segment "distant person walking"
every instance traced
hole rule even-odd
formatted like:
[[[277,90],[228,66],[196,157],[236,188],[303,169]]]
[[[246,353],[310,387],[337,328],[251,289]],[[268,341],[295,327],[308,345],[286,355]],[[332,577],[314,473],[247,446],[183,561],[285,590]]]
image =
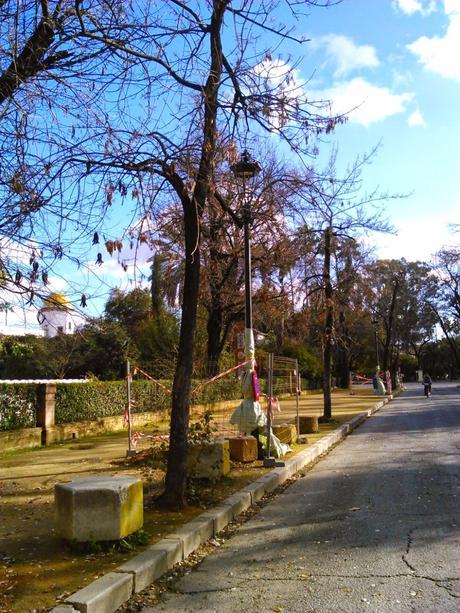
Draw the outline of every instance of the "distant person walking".
[[[432,380],[429,374],[427,373],[426,372],[423,378],[424,392],[424,393],[427,398],[431,395],[432,385]]]

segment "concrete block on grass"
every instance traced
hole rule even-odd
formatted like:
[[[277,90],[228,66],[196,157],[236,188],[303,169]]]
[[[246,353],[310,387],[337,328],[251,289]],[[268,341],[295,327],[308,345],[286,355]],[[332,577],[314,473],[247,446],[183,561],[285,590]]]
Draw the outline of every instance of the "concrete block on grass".
[[[273,433],[281,442],[289,445],[297,440],[297,428],[295,424],[284,424],[276,424],[272,426]]]
[[[286,462],[284,467],[279,467],[274,469],[272,472],[278,475],[279,475],[279,486],[283,483],[293,475],[296,471],[294,470],[292,465]]]
[[[119,476],[115,477],[91,477],[76,479],[69,483],[63,483],[55,485],[55,502],[57,526],[57,534],[65,539],[83,542],[88,541],[102,541],[119,540],[141,528],[143,524],[143,492],[142,483],[139,478],[130,476]]]
[[[243,436],[239,437],[229,437],[228,439],[231,459],[232,459],[238,462],[252,462],[257,460],[258,451],[257,446],[257,440],[252,436]]]
[[[189,445],[189,449],[187,461],[187,474],[192,477],[197,478],[218,479],[226,475],[230,472],[230,450],[228,440],[215,440],[215,441],[199,443],[193,443]]]
[[[264,495],[273,491],[279,486],[282,481],[279,473],[275,472],[276,471],[271,471],[271,472],[261,477],[258,481],[262,482],[264,486]]]
[[[112,613],[131,597],[133,590],[133,576],[129,574],[110,572],[67,598],[65,602],[71,605],[82,613]]]
[[[365,414],[359,414],[351,419],[349,423],[351,428],[354,429],[356,428],[367,419]]]
[[[315,460],[318,456],[318,452],[317,448],[313,445],[299,454],[302,458],[304,465],[304,466],[310,463]]]
[[[314,433],[318,432],[319,430],[318,416],[307,416],[303,415],[299,417],[299,430],[300,430],[299,434],[303,434]]]
[[[300,452],[293,457],[286,460],[286,467],[290,472],[290,476],[294,475],[295,474],[304,467],[304,463],[303,459],[301,455],[302,452]]]

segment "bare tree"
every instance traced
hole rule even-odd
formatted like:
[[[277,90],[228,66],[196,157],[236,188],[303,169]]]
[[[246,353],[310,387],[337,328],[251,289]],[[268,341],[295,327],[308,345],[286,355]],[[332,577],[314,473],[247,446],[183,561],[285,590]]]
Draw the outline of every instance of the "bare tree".
[[[208,197],[207,206],[201,221],[201,247],[203,262],[200,287],[200,302],[206,311],[207,350],[206,373],[212,376],[218,372],[220,357],[227,343],[234,322],[243,318],[244,310],[244,283],[242,213],[239,208],[233,177],[227,168],[218,168],[214,176],[215,192]],[[265,157],[264,172],[254,189],[254,196],[251,202],[252,270],[254,289],[253,302],[255,306],[267,302],[267,288],[271,287],[270,303],[284,302],[285,291],[281,284],[286,270],[295,258],[290,245],[289,231],[284,213],[286,202],[292,192],[289,175],[272,157]],[[182,215],[178,207],[172,206],[162,217],[153,238],[152,249],[159,248],[165,255],[165,269],[168,274],[167,286],[171,286],[173,297],[182,292],[183,272],[182,236],[183,232]],[[259,318],[256,313],[256,323]]]
[[[93,233],[95,244],[107,230],[113,207],[124,203],[128,227],[143,214],[154,220],[173,199],[181,204],[184,234],[184,272],[181,331],[172,398],[170,449],[163,504],[177,508],[185,504],[187,437],[201,263],[201,225],[210,195],[215,191],[213,181],[218,141],[228,145],[240,138],[264,133],[276,136],[299,154],[311,155],[315,138],[334,129],[344,118],[330,116],[325,101],[311,101],[304,85],[294,80],[294,64],[272,56],[271,47],[301,45],[303,41],[273,17],[285,10],[294,18],[307,7],[332,4],[313,0],[301,4],[283,0],[239,1],[223,0],[126,3],[120,0],[80,3],[54,2],[52,12],[47,0],[26,3],[28,26],[21,41],[25,59],[33,47],[32,60],[11,79],[9,65],[2,68],[5,78],[10,133],[14,133],[19,146],[9,151],[9,169],[2,186],[8,192],[6,221],[2,228],[5,235],[22,243],[30,241],[36,250],[26,288],[38,272],[37,261],[46,245],[52,261],[70,253],[78,262],[85,251],[75,254],[75,232],[83,237]],[[18,108],[19,100],[13,92],[23,92],[22,105],[44,117],[47,105],[52,108],[44,129],[37,120],[31,132],[30,113]],[[12,21],[24,5],[10,1],[0,4]],[[36,49],[36,27],[47,32]],[[11,66],[18,65],[20,53],[15,50]],[[47,85],[47,96],[33,97]],[[113,251],[114,239],[110,238],[108,249]],[[95,261],[102,262],[102,250]],[[39,67],[46,70],[40,79]],[[118,236],[115,245],[126,239]],[[54,211],[56,222],[49,223]]]
[[[299,192],[302,196],[304,207],[292,211],[294,218],[299,219],[301,224],[306,227],[306,231],[318,236],[317,263],[312,272],[313,285],[309,291],[320,292],[322,299],[323,316],[322,339],[323,369],[323,389],[324,397],[323,420],[328,421],[332,416],[332,402],[331,398],[333,349],[336,342],[336,299],[337,279],[333,278],[332,257],[340,258],[343,253],[339,248],[344,242],[357,239],[360,234],[368,232],[387,232],[392,230],[383,217],[382,204],[390,198],[399,197],[376,191],[362,194],[362,174],[364,167],[373,159],[376,149],[356,160],[342,175],[337,170],[337,151],[333,152],[326,168],[319,174],[311,168],[303,178],[299,178]]]
[[[449,248],[445,248],[439,251],[436,256],[435,266],[435,270],[438,276],[440,285],[440,295],[438,300],[430,302],[431,307],[440,325],[448,343],[458,370],[460,370],[460,350],[458,342],[458,337],[460,330],[460,248],[456,246]]]

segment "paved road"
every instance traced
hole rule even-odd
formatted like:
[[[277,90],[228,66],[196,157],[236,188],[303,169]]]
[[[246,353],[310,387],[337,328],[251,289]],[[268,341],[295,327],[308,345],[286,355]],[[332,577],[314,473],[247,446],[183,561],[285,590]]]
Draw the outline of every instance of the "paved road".
[[[450,384],[433,385],[433,395],[428,400],[422,396],[422,386],[409,386],[406,393],[376,414],[311,470],[268,505],[195,570],[178,581],[155,608],[143,608],[144,613],[156,611],[245,612],[267,611],[300,612],[459,613],[460,609],[459,521],[460,391]]]

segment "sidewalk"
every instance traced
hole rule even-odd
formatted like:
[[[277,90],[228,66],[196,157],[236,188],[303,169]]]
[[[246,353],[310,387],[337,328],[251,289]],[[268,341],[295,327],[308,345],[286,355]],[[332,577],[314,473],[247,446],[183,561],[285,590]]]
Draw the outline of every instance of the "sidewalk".
[[[75,593],[66,597],[63,603],[52,609],[53,613],[81,611],[89,613],[102,613],[115,611],[133,595],[141,591],[178,563],[184,560],[199,547],[214,537],[242,513],[275,489],[300,470],[328,451],[392,398],[392,396],[378,400],[374,398],[370,407],[285,461],[285,466],[268,472],[221,502],[214,508],[185,523],[167,536],[140,554],[122,564]]]

